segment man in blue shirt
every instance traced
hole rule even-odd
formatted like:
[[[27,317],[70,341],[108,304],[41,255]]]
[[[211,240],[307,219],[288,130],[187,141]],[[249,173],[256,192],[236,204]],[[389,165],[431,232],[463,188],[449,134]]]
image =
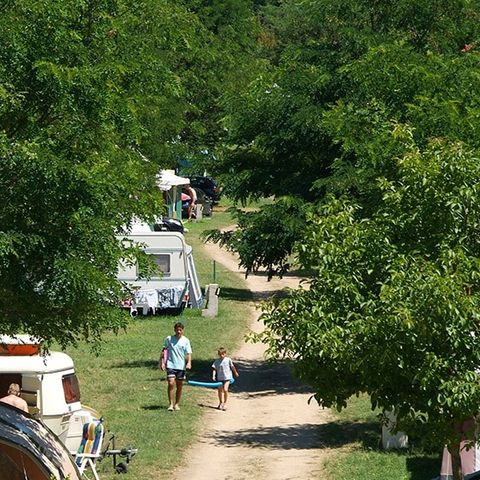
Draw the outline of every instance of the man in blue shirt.
[[[167,388],[169,404],[168,411],[180,410],[180,401],[184,382],[186,378],[186,370],[191,370],[191,365],[192,351],[189,339],[183,335],[185,326],[180,322],[177,322],[174,326],[175,335],[169,336],[165,338],[160,362],[160,367],[164,372],[166,369],[168,385]]]

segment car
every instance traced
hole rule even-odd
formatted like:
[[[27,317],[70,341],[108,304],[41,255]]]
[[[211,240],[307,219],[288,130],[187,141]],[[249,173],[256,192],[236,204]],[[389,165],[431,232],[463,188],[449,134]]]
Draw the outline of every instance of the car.
[[[156,223],[154,223],[153,230],[156,231],[176,231],[184,234],[184,228],[183,224],[180,220],[172,218],[166,217],[156,218]]]
[[[221,192],[216,181],[210,176],[190,176],[190,182],[191,186],[195,189],[201,189],[205,194],[207,196],[211,198],[213,203],[219,202],[221,196]]]

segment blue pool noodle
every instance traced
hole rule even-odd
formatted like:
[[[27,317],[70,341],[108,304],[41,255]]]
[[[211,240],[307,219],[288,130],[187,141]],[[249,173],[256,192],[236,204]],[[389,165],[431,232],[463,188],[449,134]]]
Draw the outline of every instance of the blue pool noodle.
[[[186,381],[189,385],[202,387],[209,388],[217,388],[222,385],[222,382],[205,382],[190,380]],[[233,377],[230,381],[230,385],[235,383],[235,379]]]

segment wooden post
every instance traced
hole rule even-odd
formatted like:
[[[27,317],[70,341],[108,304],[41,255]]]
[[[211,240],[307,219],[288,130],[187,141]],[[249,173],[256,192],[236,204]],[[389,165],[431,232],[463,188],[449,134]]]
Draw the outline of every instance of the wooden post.
[[[209,284],[206,288],[206,307],[202,311],[202,316],[211,317],[215,317],[218,313],[218,299],[220,290],[218,284]]]

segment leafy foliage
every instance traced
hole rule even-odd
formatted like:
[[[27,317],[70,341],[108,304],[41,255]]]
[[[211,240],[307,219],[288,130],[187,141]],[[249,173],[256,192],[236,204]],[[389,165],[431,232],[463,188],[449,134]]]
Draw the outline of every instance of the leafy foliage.
[[[317,271],[308,288],[293,291],[290,298],[267,306],[263,315],[267,330],[262,339],[270,344],[270,355],[294,358],[298,375],[315,388],[320,405],[343,408],[351,395],[366,392],[370,394],[373,408],[395,409],[399,416],[399,428],[427,435],[430,445],[447,443],[454,448],[459,442],[458,421],[476,416],[480,399],[480,388],[477,371],[480,359],[476,346],[479,321],[480,245],[477,233],[480,220],[480,210],[476,204],[480,175],[478,152],[461,145],[438,142],[421,151],[411,144],[410,151],[397,162],[398,180],[377,179],[383,197],[374,210],[366,212],[359,203],[347,198],[329,197],[321,208],[310,213],[311,226],[297,251],[301,264]]]
[[[247,212],[234,208],[229,210],[237,221],[237,229],[224,231],[214,230],[206,231],[203,235],[204,240],[216,242],[230,250],[240,254],[240,265],[246,269],[246,275],[257,271],[261,268],[265,268],[267,272],[269,281],[274,275],[282,276],[289,268],[289,255],[299,235],[299,229],[303,228],[305,221],[305,212],[303,202],[293,200],[285,197],[274,204],[264,206],[259,213],[253,211]]]
[[[119,243],[116,238],[133,217],[149,218],[161,211],[162,198],[154,182],[159,165],[174,166],[180,155],[201,150],[206,145],[214,145],[219,136],[208,141],[208,135],[218,121],[219,113],[209,114],[215,98],[233,69],[221,59],[222,41],[231,64],[233,47],[210,31],[199,17],[180,3],[160,0],[90,0],[42,1],[22,0],[2,4],[0,20],[0,200],[2,207],[0,214],[0,332],[13,334],[22,331],[64,344],[75,343],[81,336],[95,341],[104,329],[118,329],[127,323],[115,306],[124,293],[116,278],[118,260],[127,255],[131,260],[137,253]]]
[[[223,166],[231,173],[235,199],[258,194],[299,196],[309,203],[304,236],[298,238],[297,252],[300,265],[317,272],[308,285],[277,305],[270,302],[263,316],[268,328],[262,340],[269,343],[272,355],[294,358],[299,376],[315,388],[320,404],[342,408],[351,394],[365,391],[371,395],[373,406],[398,410],[401,429],[426,431],[432,444],[449,443],[456,462],[460,437],[458,423],[477,414],[479,396],[477,369],[480,360],[474,346],[478,333],[478,180],[478,83],[479,2],[359,2],[287,0],[264,9],[264,24],[273,39],[268,45],[272,68],[232,102],[226,125],[233,140]]]
[[[184,126],[179,135],[182,144],[187,143],[188,148],[179,148],[176,159],[187,160],[187,167],[182,165],[183,170],[195,174],[201,174],[206,170],[215,173],[219,151],[226,133],[222,123],[225,112],[224,96],[236,96],[238,91],[246,87],[256,74],[264,68],[262,60],[257,56],[258,46],[256,39],[259,29],[250,0],[221,1],[213,0],[190,0],[180,2],[186,10],[197,18],[200,29],[193,35],[189,37],[189,43],[193,46],[192,53],[187,62],[181,59],[180,68],[188,102],[184,118]]]
[[[344,2],[333,0],[300,2],[291,0],[268,5],[262,10],[263,42],[265,57],[271,61],[270,68],[257,77],[242,94],[228,97],[225,127],[228,133],[228,147],[216,168],[225,175],[225,192],[240,202],[252,198],[291,195],[312,202],[321,200],[328,191],[361,195],[375,204],[380,193],[370,188],[376,175],[394,176],[395,165],[390,160],[402,153],[402,139],[389,134],[393,125],[414,124],[413,134],[420,147],[425,147],[432,138],[445,136],[471,144],[477,137],[475,116],[478,109],[476,95],[472,95],[477,83],[478,57],[475,46],[478,39],[478,3],[439,1],[435,5],[407,0],[399,2],[376,1]]]

